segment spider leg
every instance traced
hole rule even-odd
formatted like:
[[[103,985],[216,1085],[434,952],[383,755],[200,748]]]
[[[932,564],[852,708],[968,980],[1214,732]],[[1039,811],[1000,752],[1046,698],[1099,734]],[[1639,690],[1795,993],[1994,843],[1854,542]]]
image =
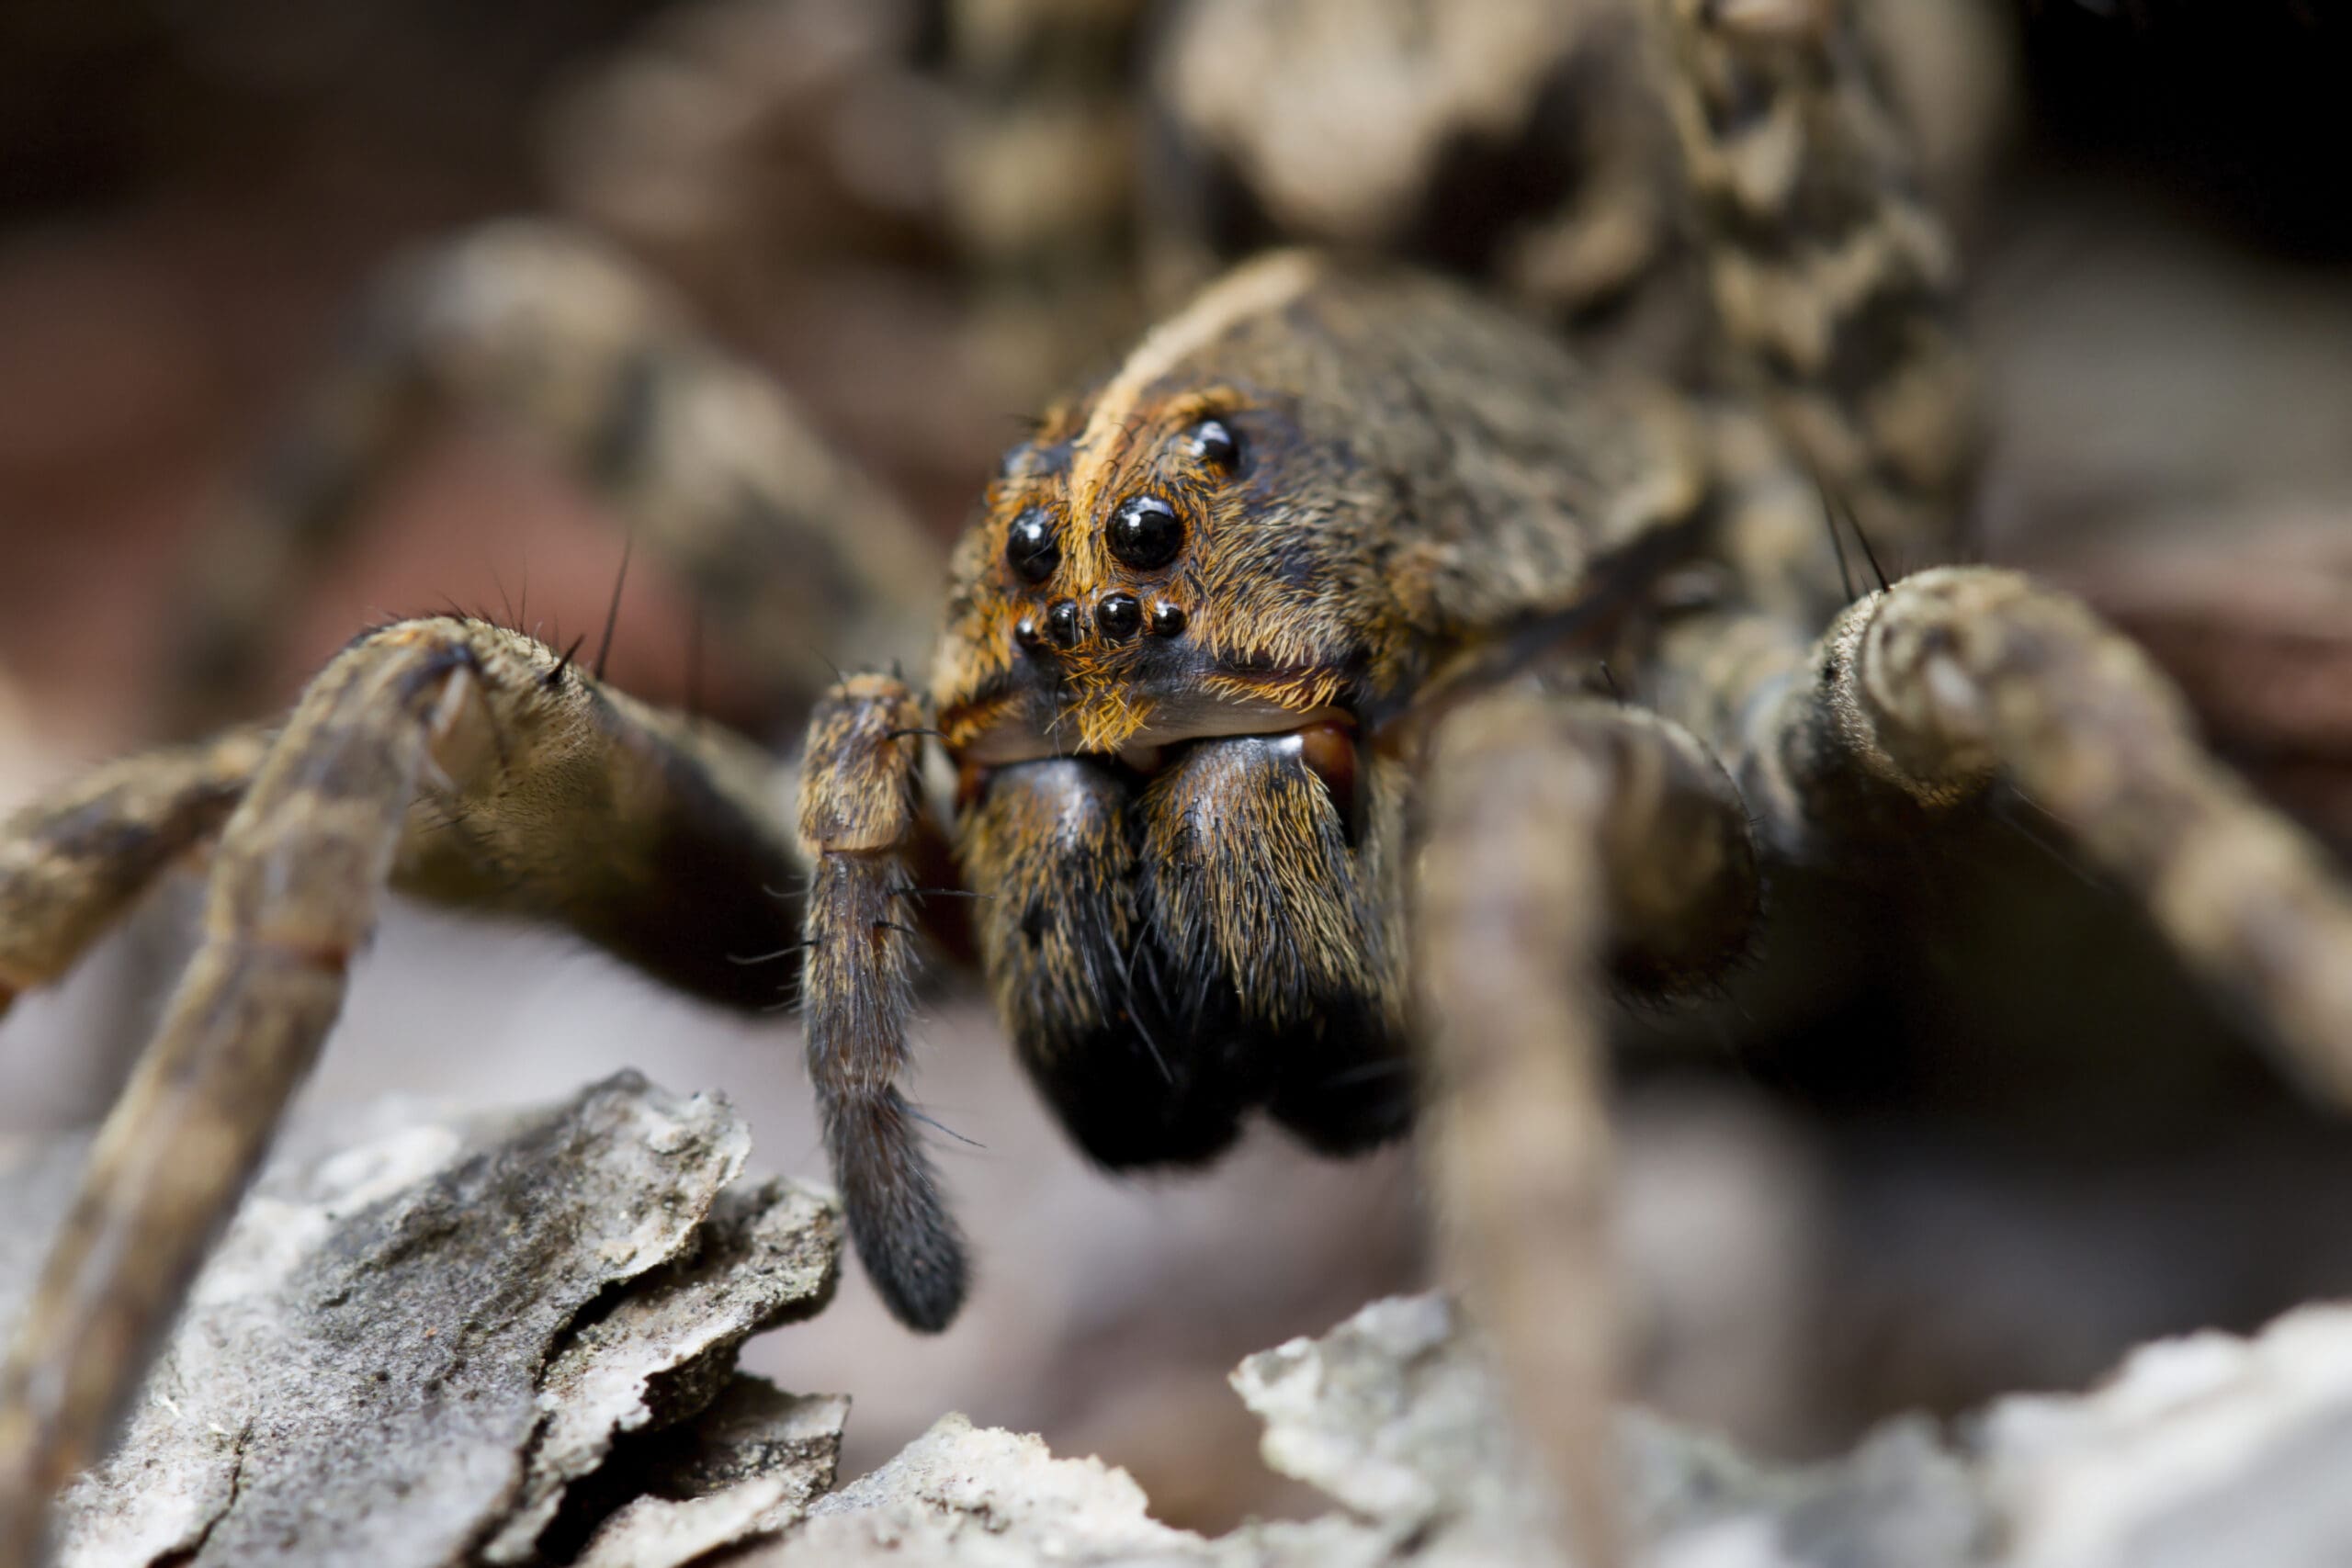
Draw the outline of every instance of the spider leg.
[[[1973,473],[1979,441],[1972,368],[1956,322],[1959,271],[1952,243],[1920,187],[1910,141],[1850,0],[1649,0],[1668,62],[1664,92],[1682,151],[1686,182],[1707,239],[1706,264],[1723,336],[1735,362],[1829,491],[1853,503],[1872,537],[1907,564],[1944,558],[1943,538]]]
[[[1611,1562],[1619,1529],[1611,1404],[1617,1344],[1609,1224],[1610,1141],[1604,1108],[1604,961],[1613,948],[1651,983],[1687,987],[1737,952],[1756,911],[1758,882],[1745,811],[1724,772],[1687,731],[1639,710],[1509,692],[1475,702],[1448,718],[1433,739],[1425,798],[1425,840],[1414,910],[1417,989],[1433,1087],[1430,1154],[1457,1278],[1496,1343],[1520,1419],[1555,1479],[1583,1561]]]
[[[163,780],[216,764],[244,788],[215,849],[200,945],[124,1093],[98,1133],[81,1187],[0,1371],[0,1562],[25,1560],[53,1488],[96,1457],[219,1222],[234,1201],[341,1006],[349,960],[372,931],[379,893],[388,882],[453,902],[561,922],[670,983],[747,1010],[773,998],[777,986],[726,955],[768,951],[790,931],[793,912],[765,889],[790,876],[796,863],[758,795],[766,762],[754,748],[611,694],[533,639],[449,616],[392,625],[356,639],[315,679],[246,782],[244,739],[175,761],[129,765],[114,788],[81,788],[80,836],[101,860],[109,836],[134,863]],[[51,830],[32,847],[54,852],[73,812],[36,808],[15,820]],[[108,899],[86,895],[63,906],[81,925]],[[121,878],[85,871],[77,885],[107,890]],[[0,948],[37,946],[9,931]]]
[[[1761,627],[1729,636],[1722,626],[1681,650],[1686,660],[1712,642],[1716,659],[1743,666],[1746,681],[1727,684],[1713,717],[1724,727],[1724,750],[1779,850],[1798,855],[1905,830],[2004,780],[2061,823],[2091,865],[2136,898],[2192,971],[2250,1014],[2303,1078],[2337,1100],[2352,1100],[2352,899],[2319,849],[2202,750],[2185,703],[2138,648],[2076,601],[2009,570],[1948,567],[1915,575],[1854,604],[1810,650],[1772,649]]]
[[[943,191],[958,251],[979,286],[973,344],[996,395],[1016,407],[1042,407],[1092,365],[1125,349],[1145,314],[1134,277],[1139,261],[1136,176],[1146,132],[1131,65],[1144,38],[1151,7],[1134,0],[950,0],[946,7],[949,64],[956,102],[956,130],[944,141]]]
[[[57,795],[28,806],[0,823],[0,1017],[23,992],[59,980],[172,864],[212,839],[235,807],[268,745],[267,732],[251,728],[233,730],[205,743],[133,756],[92,771]]]
[[[932,1332],[947,1326],[965,1298],[967,1270],[963,1239],[943,1199],[911,1109],[896,1084],[907,1064],[906,1028],[912,1008],[911,903],[900,897],[915,886],[910,869],[924,852],[928,820],[922,807],[918,773],[925,716],[911,689],[891,676],[865,675],[844,680],[821,699],[811,719],[801,774],[799,843],[812,869],[808,900],[803,1000],[808,1069],[850,1233],[868,1274],[896,1316],[912,1327]]]
[[[243,711],[265,668],[277,615],[363,519],[368,502],[442,414],[461,410],[492,414],[540,444],[618,515],[648,554],[672,566],[723,636],[775,687],[775,699],[803,704],[833,677],[823,655],[883,662],[918,648],[932,621],[942,558],[935,545],[883,489],[832,449],[768,378],[723,354],[695,330],[682,303],[615,249],[562,224],[516,220],[487,225],[396,266],[371,295],[337,359],[301,403],[220,526],[207,535],[186,604],[165,721],[177,734],[205,733]]]

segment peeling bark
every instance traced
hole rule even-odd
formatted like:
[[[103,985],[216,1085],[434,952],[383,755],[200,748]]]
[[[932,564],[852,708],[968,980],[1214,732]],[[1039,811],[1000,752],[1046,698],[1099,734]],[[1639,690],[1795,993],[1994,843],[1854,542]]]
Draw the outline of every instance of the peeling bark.
[[[831,1292],[841,1235],[830,1201],[784,1181],[740,1182],[748,1140],[721,1100],[672,1096],[624,1075],[548,1111],[458,1122],[379,1113],[366,1128],[298,1134],[251,1196],[212,1260],[117,1451],[64,1499],[61,1561],[79,1564],[581,1565],[584,1568],[1571,1568],[1553,1549],[1555,1510],[1515,1443],[1479,1340],[1438,1297],[1376,1302],[1329,1333],[1250,1357],[1232,1381],[1265,1428],[1266,1462],[1333,1499],[1325,1515],[1204,1537],[1154,1520],[1142,1490],[1123,1471],[950,1416],[874,1473],[832,1491],[846,1399],[789,1394],[733,1371],[746,1336],[819,1309]],[[1949,1432],[1921,1419],[1893,1422],[1840,1461],[1800,1471],[1755,1463],[1719,1441],[1633,1413],[1619,1423],[1622,1497],[1642,1568],[2315,1568],[2352,1561],[2352,1496],[2339,1478],[2352,1446],[2352,1308],[2305,1308],[2248,1340],[2211,1334],[2147,1347],[2090,1394],[2007,1399]],[[68,1196],[74,1150],[44,1150],[0,1170],[0,1313]]]
[[[264,1175],[209,1263],[112,1456],[70,1490],[60,1505],[58,1559],[64,1565],[345,1563],[359,1567],[537,1561],[536,1542],[552,1524],[582,1535],[594,1520],[560,1517],[572,1495],[616,1504],[644,1487],[605,1472],[639,1433],[694,1416],[726,1387],[744,1337],[821,1306],[834,1281],[839,1226],[829,1200],[781,1181],[737,1187],[750,1138],[721,1100],[672,1096],[624,1074],[551,1111],[452,1123],[413,1120],[312,1156],[283,1157]],[[52,1158],[29,1168],[35,1191],[62,1199]],[[17,1224],[39,1235],[54,1218],[19,1211]]]

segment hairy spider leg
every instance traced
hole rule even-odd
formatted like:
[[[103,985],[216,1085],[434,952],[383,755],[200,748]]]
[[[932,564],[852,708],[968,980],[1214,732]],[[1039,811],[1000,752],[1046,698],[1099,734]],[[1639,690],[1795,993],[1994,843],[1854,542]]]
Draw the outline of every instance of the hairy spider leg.
[[[932,1332],[946,1327],[963,1303],[968,1274],[964,1240],[946,1206],[910,1107],[897,1084],[907,1065],[906,1030],[912,1010],[914,904],[901,900],[918,886],[911,873],[928,829],[918,781],[926,717],[911,689],[891,676],[867,675],[847,678],[825,695],[811,718],[803,765],[798,829],[800,849],[811,867],[803,963],[803,998],[808,1070],[849,1229],[867,1272],[894,1314],[912,1327]]]
[[[1662,82],[1705,249],[1710,288],[1734,379],[1760,399],[1829,491],[1852,505],[1870,538],[1905,569],[1944,560],[1974,471],[1981,440],[1972,364],[1958,325],[1959,265],[1949,234],[1923,194],[1906,132],[1849,0],[1648,0],[1670,66]]]
[[[2352,899],[2320,848],[2203,751],[2183,699],[2137,647],[2074,599],[2006,570],[1956,566],[1917,573],[1850,606],[1813,646],[1748,660],[1747,699],[1717,710],[1736,726],[1719,739],[1778,853],[1815,857],[1890,831],[1914,830],[2003,780],[2059,822],[2090,866],[2136,899],[2192,972],[2248,1016],[2312,1089],[2340,1103],[2352,1100]],[[1758,641],[1758,628],[1736,619],[1679,633],[1673,657],[1693,660],[1742,638]]]
[[[252,726],[230,731],[208,742],[146,752],[99,767],[0,822],[0,1018],[23,992],[58,981],[132,908],[164,873],[211,839],[234,809],[268,747],[269,730]]]
[[[799,863],[764,802],[768,760],[747,743],[612,694],[535,639],[476,622],[439,616],[368,632],[326,666],[273,739],[243,731],[211,747],[132,759],[12,819],[0,855],[0,911],[54,919],[83,941],[124,906],[123,889],[157,852],[158,823],[195,842],[202,818],[242,793],[214,848],[202,939],[155,1037],[99,1134],[80,1189],[0,1374],[0,1562],[28,1561],[54,1487],[97,1457],[219,1223],[234,1201],[341,1007],[349,961],[373,931],[380,891],[389,885],[449,903],[562,924],[676,988],[751,1011],[778,1000],[778,982],[729,956],[767,953],[791,938],[796,912],[779,894]],[[50,953],[41,978],[52,978],[72,953],[11,926],[0,927],[0,953]]]

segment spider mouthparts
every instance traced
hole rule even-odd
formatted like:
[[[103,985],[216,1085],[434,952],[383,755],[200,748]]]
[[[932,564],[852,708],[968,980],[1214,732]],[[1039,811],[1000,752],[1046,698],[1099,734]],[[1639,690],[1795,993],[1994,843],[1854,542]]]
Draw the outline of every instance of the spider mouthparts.
[[[1295,734],[1305,763],[1340,800],[1351,795],[1357,786],[1359,769],[1354,726],[1332,720],[1306,727]]]
[[[1113,750],[1056,754],[1110,767],[1141,784],[1167,773],[1198,747],[1248,743],[1295,760],[1319,784],[1337,812],[1343,835],[1351,846],[1357,844],[1367,812],[1369,770],[1364,766],[1361,728],[1352,713],[1329,707],[1290,716],[1306,720],[1283,729],[1254,728],[1267,716],[1252,713],[1245,722],[1206,726],[1192,730],[1156,729]],[[977,805],[986,795],[994,777],[1001,770],[1048,760],[1046,755],[1019,756],[1005,760],[984,760],[968,751],[958,759],[956,803],[959,812]]]
[[[1192,746],[1227,740],[1260,740],[1297,758],[1324,785],[1344,814],[1349,814],[1362,784],[1356,723],[1352,716],[1337,709],[1324,709],[1306,723],[1286,730],[1209,729],[1197,733],[1158,734],[1132,741],[1103,756],[1145,779],[1160,773]]]
[[[1357,728],[1353,720],[1344,716],[1310,724],[1277,739],[1295,750],[1306,769],[1322,784],[1339,812],[1348,842],[1356,843],[1364,814],[1367,771],[1363,768]]]
[[[943,716],[942,728],[956,738],[949,746],[961,767],[983,769],[1057,756],[1080,755],[1115,761],[1136,773],[1149,775],[1163,770],[1186,746],[1209,739],[1287,736],[1318,725],[1336,724],[1353,734],[1355,717],[1343,708],[1328,705],[1302,709],[1269,698],[1238,698],[1187,692],[1155,698],[1148,720],[1139,728],[1122,728],[1116,740],[1098,748],[1073,744],[1081,724],[1041,725],[1024,712],[1000,718],[967,735],[959,735],[956,715]]]

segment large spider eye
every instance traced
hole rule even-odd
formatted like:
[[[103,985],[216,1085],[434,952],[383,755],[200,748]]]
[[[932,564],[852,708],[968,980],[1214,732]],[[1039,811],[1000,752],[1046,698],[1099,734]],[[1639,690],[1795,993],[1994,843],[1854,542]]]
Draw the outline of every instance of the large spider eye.
[[[1187,449],[1193,456],[1229,472],[1238,467],[1240,455],[1238,439],[1230,427],[1221,419],[1208,418],[1193,426],[1184,438]]]
[[[1118,506],[1108,524],[1108,543],[1113,554],[1130,568],[1146,571],[1164,566],[1176,557],[1182,545],[1182,525],[1170,503],[1157,496],[1142,495],[1128,498]]]
[[[1052,575],[1059,564],[1061,551],[1048,513],[1035,507],[1023,511],[1013,521],[1009,531],[1005,559],[1020,576],[1031,582],[1042,582]]]

